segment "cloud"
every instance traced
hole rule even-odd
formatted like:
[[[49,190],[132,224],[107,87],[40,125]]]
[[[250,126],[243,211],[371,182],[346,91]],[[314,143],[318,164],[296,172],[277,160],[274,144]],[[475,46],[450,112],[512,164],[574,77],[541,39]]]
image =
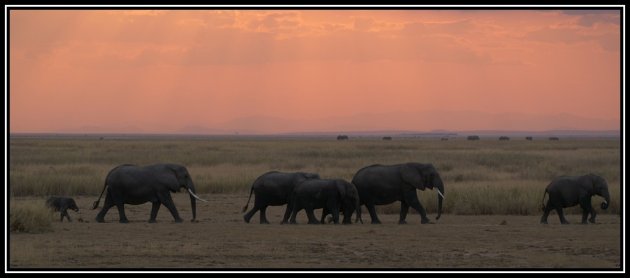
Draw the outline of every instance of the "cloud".
[[[419,60],[435,62],[474,63],[488,63],[491,59],[488,55],[473,49],[461,40],[461,35],[465,35],[474,28],[469,20],[425,24],[415,23],[404,25],[385,24],[369,17],[354,17],[349,29],[342,25],[325,22],[318,25],[305,26],[294,22],[297,17],[292,14],[269,14],[248,22],[245,28],[219,28],[206,27],[200,32],[187,52],[185,63],[198,64],[252,64],[281,62],[342,60],[360,62],[383,60]]]
[[[250,20],[247,26],[251,31],[262,31],[271,32],[276,31],[280,29],[292,29],[298,27],[300,23],[297,13],[289,12],[291,13],[275,13],[265,14],[254,19]]]
[[[82,14],[65,11],[43,11],[21,10],[12,10],[10,13],[10,34],[9,39],[12,52],[22,52],[25,56],[33,58],[40,58],[48,55],[57,47],[73,37],[75,30],[82,18]]]
[[[587,41],[592,39],[591,37],[581,34],[577,33],[575,29],[567,28],[542,28],[531,32],[527,34],[526,38],[538,41],[551,42],[556,42],[573,43]]]
[[[565,10],[567,11],[562,11],[562,13],[579,17],[578,22],[581,26],[590,27],[600,23],[608,23],[618,25],[620,24],[620,10]]]
[[[367,17],[356,17],[353,24],[354,29],[360,31],[368,31],[374,27],[375,25],[375,21],[373,18]]]
[[[545,27],[530,32],[525,35],[525,38],[537,41],[551,43],[560,43],[571,44],[593,42],[597,44],[605,50],[614,52],[619,51],[620,38],[618,33],[611,32],[606,30],[602,31],[596,30],[595,31],[589,30],[579,27],[578,28],[572,27]]]

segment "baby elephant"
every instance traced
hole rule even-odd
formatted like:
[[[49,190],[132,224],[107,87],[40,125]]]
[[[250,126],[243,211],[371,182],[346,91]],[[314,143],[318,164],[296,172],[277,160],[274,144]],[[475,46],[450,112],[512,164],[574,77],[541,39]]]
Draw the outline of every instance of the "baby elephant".
[[[79,209],[75,202],[72,198],[66,197],[52,196],[46,200],[46,205],[51,208],[55,211],[61,211],[61,217],[60,221],[63,222],[64,215],[69,220],[67,221],[72,222],[71,218],[67,212],[67,209],[71,209],[79,213]]]
[[[588,219],[591,223],[595,223],[595,219],[596,213],[591,204],[591,197],[597,194],[606,200],[600,205],[601,209],[607,209],[610,202],[610,196],[607,183],[602,177],[592,174],[580,176],[563,176],[555,179],[546,187],[545,194],[549,194],[549,199],[546,205],[543,203],[543,215],[540,222],[547,225],[547,218],[551,210],[556,210],[562,224],[569,224],[563,213],[563,208],[574,206],[579,204],[583,211],[582,218],[582,224],[587,224],[587,219],[589,214],[592,216]],[[543,194],[543,201],[545,196]]]
[[[291,224],[296,224],[296,215],[302,209],[306,210],[309,224],[319,224],[314,215],[314,209],[324,208],[322,220],[327,213],[331,213],[335,224],[339,224],[339,212],[343,211],[344,215],[343,224],[350,224],[353,212],[357,211],[357,219],[360,219],[359,198],[358,191],[354,185],[342,179],[310,179],[302,182],[295,187],[289,204],[292,208],[292,213],[290,221]]]

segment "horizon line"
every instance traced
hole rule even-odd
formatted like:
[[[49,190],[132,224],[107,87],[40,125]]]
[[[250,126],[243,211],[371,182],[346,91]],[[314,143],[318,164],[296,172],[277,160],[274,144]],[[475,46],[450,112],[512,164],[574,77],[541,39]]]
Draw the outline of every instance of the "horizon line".
[[[595,133],[621,133],[621,129],[557,129],[535,130],[512,130],[490,129],[471,129],[469,130],[355,130],[347,131],[339,130],[317,131],[298,131],[276,132],[241,132],[237,131],[231,132],[158,132],[145,132],[141,131],[127,132],[106,131],[102,132],[87,131],[83,132],[79,131],[33,131],[7,132],[8,136],[19,135],[119,135],[198,135],[221,136],[288,136],[336,134],[372,134],[376,135],[393,134],[410,136],[417,135],[458,135],[458,133],[554,133],[586,133],[590,134]]]

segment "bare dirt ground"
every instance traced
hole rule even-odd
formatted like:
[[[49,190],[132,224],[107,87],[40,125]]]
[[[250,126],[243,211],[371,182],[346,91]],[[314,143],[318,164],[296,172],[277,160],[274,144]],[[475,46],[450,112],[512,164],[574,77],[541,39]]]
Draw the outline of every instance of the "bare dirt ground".
[[[180,193],[173,196],[184,223],[176,223],[166,208],[162,207],[158,214],[158,223],[148,224],[150,205],[126,206],[127,216],[131,222],[127,224],[118,223],[118,212],[114,207],[106,216],[107,223],[95,223],[94,218],[100,209],[89,210],[96,197],[79,197],[75,199],[82,210],[80,215],[70,210],[73,223],[54,221],[54,232],[39,234],[11,233],[9,239],[9,269],[31,269],[35,268],[76,269],[86,268],[107,270],[114,268],[160,268],[216,270],[275,270],[279,269],[310,270],[329,268],[344,270],[354,269],[369,270],[418,270],[435,269],[439,270],[530,269],[550,268],[559,269],[601,269],[620,270],[621,259],[621,219],[618,215],[598,214],[598,224],[580,225],[581,215],[567,215],[571,225],[560,225],[556,213],[550,214],[548,226],[539,224],[540,215],[530,216],[497,215],[485,216],[466,216],[445,214],[434,224],[421,225],[419,215],[409,213],[406,225],[397,225],[398,215],[380,215],[383,225],[371,225],[365,207],[363,217],[365,224],[337,225],[307,225],[305,212],[299,214],[298,225],[279,225],[285,207],[270,207],[267,211],[268,218],[273,224],[259,225],[257,213],[249,225],[243,222],[241,210],[247,199],[246,194],[201,194],[210,202],[197,204],[198,223],[192,223],[188,195]]]

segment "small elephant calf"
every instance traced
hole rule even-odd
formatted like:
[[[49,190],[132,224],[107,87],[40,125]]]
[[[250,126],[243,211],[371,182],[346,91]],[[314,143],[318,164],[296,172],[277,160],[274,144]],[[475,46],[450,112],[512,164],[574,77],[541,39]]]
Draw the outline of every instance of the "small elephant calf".
[[[79,209],[74,200],[70,197],[66,197],[52,196],[46,200],[46,205],[51,208],[55,211],[60,211],[61,217],[60,221],[63,222],[64,215],[69,220],[67,221],[72,222],[71,218],[67,212],[67,209],[71,209],[79,213]]]

